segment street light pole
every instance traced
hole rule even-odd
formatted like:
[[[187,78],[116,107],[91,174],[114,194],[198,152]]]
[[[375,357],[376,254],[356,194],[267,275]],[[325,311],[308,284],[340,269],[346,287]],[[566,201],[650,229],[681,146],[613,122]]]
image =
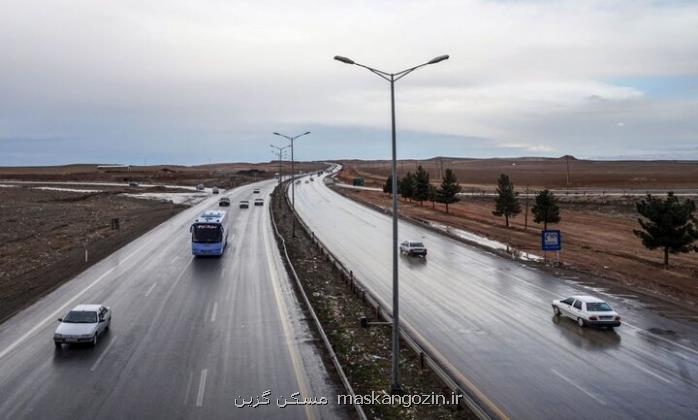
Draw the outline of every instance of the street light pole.
[[[306,132],[293,137],[282,134],[278,132],[274,132],[273,134],[283,137],[290,141],[291,153],[291,169],[292,203],[292,207],[295,214],[295,179],[294,156],[294,141],[299,138],[306,135],[311,134],[311,131]],[[292,227],[292,237],[296,238],[295,237],[295,218],[294,216]]]
[[[274,159],[277,159],[278,164],[278,168],[276,176],[277,178],[277,185],[281,185],[281,152],[272,150],[271,152],[274,156]]]
[[[347,57],[339,56],[335,56],[334,59],[343,63],[363,67],[382,78],[390,83],[391,106],[392,158],[391,170],[392,178],[392,210],[393,214],[392,259],[393,306],[392,347],[391,394],[401,393],[399,370],[399,341],[400,337],[399,316],[399,296],[398,267],[398,220],[397,179],[396,146],[396,132],[395,101],[394,86],[395,82],[418,68],[428,65],[437,63],[448,59],[449,55],[441,55],[433,59],[426,63],[395,73],[389,73],[366,66],[355,62]]]
[[[278,184],[281,185],[282,179],[282,160],[281,162],[282,152],[286,149],[290,147],[291,146],[283,146],[283,147],[270,144],[270,146],[278,151],[279,169],[279,173],[278,171],[279,176],[278,180]]]

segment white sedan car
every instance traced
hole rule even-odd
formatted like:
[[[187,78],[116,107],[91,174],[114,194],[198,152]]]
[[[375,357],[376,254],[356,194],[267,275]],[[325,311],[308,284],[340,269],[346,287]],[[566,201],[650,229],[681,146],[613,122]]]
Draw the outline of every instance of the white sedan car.
[[[621,322],[621,317],[605,302],[597,298],[590,296],[574,296],[560,300],[554,300],[552,303],[554,314],[568,317],[576,321],[580,327],[589,326],[595,326],[612,328],[620,326]]]
[[[409,255],[410,256],[420,256],[426,258],[427,254],[427,250],[423,243],[418,241],[403,241],[400,245],[400,253]]]
[[[89,343],[93,346],[96,346],[99,335],[109,329],[111,318],[111,311],[109,307],[97,304],[90,304],[86,305],[79,305],[74,308],[63,318],[57,319],[60,323],[54,334],[54,342],[56,347],[60,348],[63,343]]]

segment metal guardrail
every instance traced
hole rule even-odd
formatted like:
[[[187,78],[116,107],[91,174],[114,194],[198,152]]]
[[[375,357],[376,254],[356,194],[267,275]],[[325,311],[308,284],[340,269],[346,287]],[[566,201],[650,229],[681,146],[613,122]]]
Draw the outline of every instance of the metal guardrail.
[[[269,208],[274,232],[281,242],[283,251],[283,255],[297,285],[303,300],[319,333],[325,347],[345,389],[352,398],[353,405],[360,420],[367,420],[367,417],[361,405],[356,403],[356,395],[345,373],[323,328],[321,323],[314,310],[309,300],[302,284],[293,265],[288,253],[285,240],[279,232],[274,217],[273,206],[270,202]]]
[[[431,345],[406,322],[401,320],[400,325],[401,338],[419,357],[421,363],[429,367],[448,388],[462,396],[462,404],[469,408],[480,420],[507,419],[507,416],[491,404],[485,409],[483,399],[488,400],[461,373],[456,371],[447,360],[438,355]],[[371,292],[360,279],[353,275],[353,271],[347,268],[314,233],[310,228],[291,206],[286,187],[282,191],[289,207],[299,223],[327,259],[332,262],[341,274],[345,282],[356,295],[375,309],[377,318],[381,318],[392,323],[392,313],[385,301]]]

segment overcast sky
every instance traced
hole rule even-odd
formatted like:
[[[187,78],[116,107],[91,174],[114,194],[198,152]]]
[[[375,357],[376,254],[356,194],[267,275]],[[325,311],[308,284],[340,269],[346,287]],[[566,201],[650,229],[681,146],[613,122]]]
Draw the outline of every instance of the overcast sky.
[[[310,130],[314,133],[297,142],[298,159],[389,158],[389,84],[364,69],[332,60],[338,54],[391,73],[448,53],[450,60],[414,72],[396,84],[399,158],[423,158],[440,155],[478,157],[505,156],[549,156],[665,158],[698,159],[698,2],[626,0],[533,1],[249,1],[200,0],[192,1],[0,0],[0,165],[51,164],[77,162],[124,163],[200,163],[230,161],[264,161],[272,158],[270,143],[284,144],[272,131],[294,134]]]

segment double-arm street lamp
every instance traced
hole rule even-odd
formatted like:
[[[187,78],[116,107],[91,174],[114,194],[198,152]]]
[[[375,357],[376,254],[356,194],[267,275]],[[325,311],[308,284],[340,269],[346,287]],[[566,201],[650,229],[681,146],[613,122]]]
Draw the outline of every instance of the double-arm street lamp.
[[[278,176],[279,176],[278,181],[279,185],[281,184],[282,178],[282,158],[284,150],[290,147],[290,145],[284,146],[278,146],[271,144],[269,146],[277,150],[271,152],[278,156],[279,167]]]
[[[288,136],[278,132],[275,132],[272,134],[283,137],[290,141],[291,153],[291,175],[292,197],[292,207],[295,213],[295,181],[294,158],[294,141],[299,138],[312,133],[308,130],[307,132],[294,136]],[[293,218],[292,233],[292,237],[295,237],[295,217]]]
[[[394,86],[395,82],[417,69],[431,64],[435,64],[448,59],[449,55],[441,55],[423,64],[395,73],[384,72],[356,62],[346,57],[340,56],[335,56],[334,59],[347,64],[360,66],[364,68],[384,79],[390,83],[391,107],[392,149],[392,202],[393,224],[393,251],[392,255],[393,277],[393,313],[392,336],[392,365],[391,388],[392,393],[401,393],[399,375],[399,310],[398,287],[398,216],[397,183],[396,154],[395,103]]]

